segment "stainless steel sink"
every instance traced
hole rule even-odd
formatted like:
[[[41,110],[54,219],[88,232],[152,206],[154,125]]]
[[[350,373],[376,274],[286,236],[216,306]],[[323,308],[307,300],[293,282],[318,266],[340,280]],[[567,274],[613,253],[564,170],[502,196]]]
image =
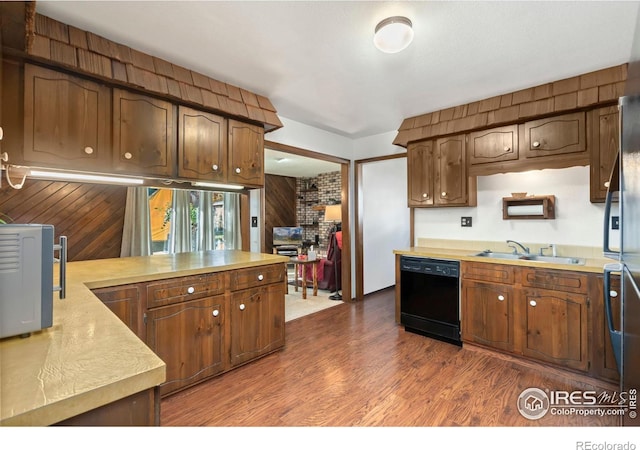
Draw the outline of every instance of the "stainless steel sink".
[[[552,256],[545,256],[530,254],[518,254],[502,252],[483,251],[472,255],[474,256],[500,259],[517,260],[523,260],[537,262],[561,264],[574,265],[584,265],[586,259],[574,257]]]

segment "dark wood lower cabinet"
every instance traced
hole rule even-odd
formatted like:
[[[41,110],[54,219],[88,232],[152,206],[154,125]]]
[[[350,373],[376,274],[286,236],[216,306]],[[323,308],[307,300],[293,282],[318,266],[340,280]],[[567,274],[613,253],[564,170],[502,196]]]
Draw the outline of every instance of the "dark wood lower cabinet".
[[[160,396],[155,387],[132,395],[55,424],[59,426],[160,426]]]
[[[166,380],[160,387],[160,395],[165,395],[223,371],[225,367],[223,355],[224,331],[224,295],[200,300],[196,300],[175,305],[153,309],[147,312],[147,344],[166,364]]]
[[[617,381],[619,377],[608,333],[604,308],[602,275],[576,271],[462,261],[461,265],[462,281],[462,338],[465,343],[471,343],[544,362],[585,373],[607,381]],[[612,304],[614,317],[619,320],[619,278],[612,277]]]
[[[523,321],[522,327],[525,332],[522,351],[523,355],[586,372],[589,368],[588,349],[588,323],[587,298],[583,295],[554,291],[526,289],[521,296],[520,314]]]
[[[92,291],[100,300],[142,340],[146,338],[145,328],[143,323],[144,297],[141,293],[138,285],[126,285],[106,288],[96,289]]]

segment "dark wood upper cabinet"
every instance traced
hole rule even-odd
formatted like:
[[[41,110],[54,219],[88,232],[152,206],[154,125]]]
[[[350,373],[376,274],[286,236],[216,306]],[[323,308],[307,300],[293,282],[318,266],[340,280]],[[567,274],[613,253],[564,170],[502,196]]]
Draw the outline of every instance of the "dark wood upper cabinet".
[[[407,152],[408,200],[408,207],[417,207],[430,206],[434,204],[433,186],[434,166],[433,141],[424,141],[408,144]]]
[[[230,119],[228,122],[228,170],[227,179],[229,183],[252,186],[264,186],[264,128]]]
[[[611,175],[616,156],[619,150],[619,111],[617,106],[614,106],[597,109],[591,112],[590,147],[591,154],[590,175],[590,200],[595,203],[605,201],[609,180]]]
[[[526,122],[520,126],[520,148],[524,150],[526,158],[532,158],[586,152],[586,143],[585,112],[578,112]]]
[[[465,135],[458,135],[436,140],[435,155],[436,167],[434,180],[435,200],[435,204],[440,205],[463,205],[467,204],[467,197],[465,145]]]
[[[225,182],[227,173],[227,120],[220,116],[179,105],[178,112],[178,177],[185,178]]]
[[[113,89],[113,157],[114,169],[137,175],[146,175],[166,177],[174,177],[175,146],[175,106],[167,101],[161,100],[119,89]]]
[[[519,156],[518,151],[518,133],[517,124],[503,127],[480,131],[470,133],[468,136],[468,143],[469,165],[475,165],[503,161],[508,161],[517,160]]]
[[[23,158],[25,163],[33,166],[56,167],[95,171],[99,167],[109,167],[111,159],[110,148],[110,88],[100,84],[37,66],[26,64],[24,70],[24,147]]]

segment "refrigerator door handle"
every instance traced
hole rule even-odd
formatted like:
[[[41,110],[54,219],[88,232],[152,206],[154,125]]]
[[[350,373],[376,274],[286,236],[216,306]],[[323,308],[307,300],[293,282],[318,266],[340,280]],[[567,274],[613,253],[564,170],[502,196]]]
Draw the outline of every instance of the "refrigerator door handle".
[[[617,263],[604,265],[604,297],[606,318],[613,350],[617,366],[620,373],[622,369],[621,365],[622,361],[622,355],[621,351],[622,341],[622,332],[615,329],[613,321],[611,301],[611,273],[620,273],[622,270],[622,265]]]
[[[611,224],[611,217],[610,215],[612,199],[613,199],[613,192],[608,191],[606,195],[605,207],[604,214],[604,223],[603,250],[604,256],[610,258],[619,259],[620,253],[617,251],[611,250],[609,242],[610,242],[609,236],[610,232]]]

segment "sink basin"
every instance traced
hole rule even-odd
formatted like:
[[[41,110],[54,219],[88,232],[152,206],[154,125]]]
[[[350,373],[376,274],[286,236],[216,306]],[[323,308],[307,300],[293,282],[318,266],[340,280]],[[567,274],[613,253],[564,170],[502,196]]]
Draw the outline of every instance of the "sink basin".
[[[487,257],[492,258],[505,259],[509,259],[513,260],[522,259],[524,255],[516,254],[506,252],[502,252],[482,251],[471,256]]]
[[[545,256],[529,254],[525,255],[521,254],[516,254],[505,252],[482,251],[471,256],[475,256],[500,259],[517,260],[523,260],[537,262],[541,262],[572,265],[581,265],[585,264],[585,259],[573,257],[555,256]]]

